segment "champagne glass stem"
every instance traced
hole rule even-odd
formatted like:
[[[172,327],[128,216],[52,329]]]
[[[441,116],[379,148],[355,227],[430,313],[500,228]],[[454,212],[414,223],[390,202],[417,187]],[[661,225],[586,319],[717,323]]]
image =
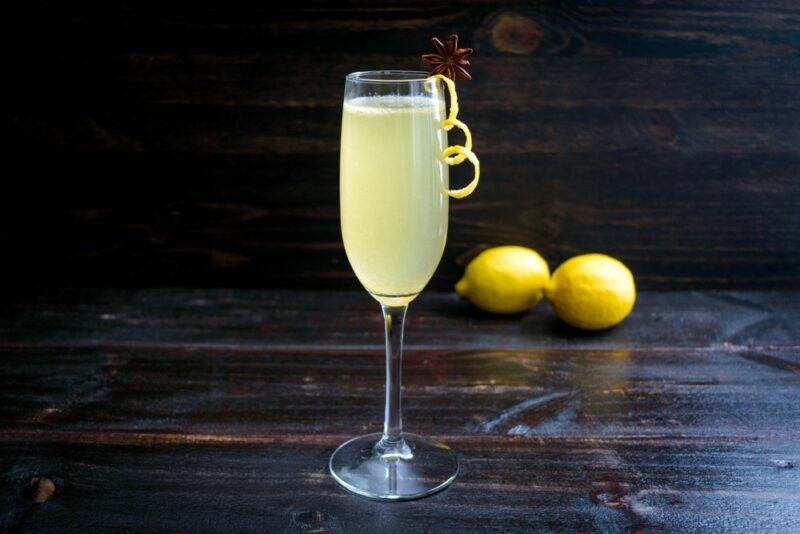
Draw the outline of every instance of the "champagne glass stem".
[[[394,448],[399,444],[402,438],[401,384],[402,354],[404,322],[408,305],[396,306],[381,305],[384,319],[386,340],[386,393],[384,431],[380,444],[387,448]]]

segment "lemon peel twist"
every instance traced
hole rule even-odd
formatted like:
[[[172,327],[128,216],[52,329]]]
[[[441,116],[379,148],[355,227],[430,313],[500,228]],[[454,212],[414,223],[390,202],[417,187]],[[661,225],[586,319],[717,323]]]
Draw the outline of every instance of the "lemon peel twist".
[[[455,145],[449,146],[443,151],[442,156],[445,162],[451,166],[457,165],[466,160],[470,161],[474,168],[473,180],[464,188],[448,190],[448,196],[458,199],[464,198],[472,193],[479,183],[480,171],[480,163],[477,157],[472,151],[472,135],[466,124],[457,119],[459,110],[457,94],[454,81],[443,75],[437,74],[429,78],[443,80],[448,90],[450,99],[449,117],[442,122],[442,127],[445,131],[449,131],[456,127],[464,133],[465,139],[464,145]]]

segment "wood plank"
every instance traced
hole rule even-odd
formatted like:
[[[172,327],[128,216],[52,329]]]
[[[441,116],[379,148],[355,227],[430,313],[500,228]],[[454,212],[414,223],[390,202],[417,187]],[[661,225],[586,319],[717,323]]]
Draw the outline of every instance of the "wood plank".
[[[459,91],[469,106],[463,112],[487,114],[494,110],[527,111],[578,107],[652,109],[741,109],[778,108],[796,112],[798,105],[796,68],[799,60],[791,56],[779,59],[757,58],[619,58],[612,62],[607,59],[587,57],[498,56],[485,59],[486,65],[475,59],[475,82],[461,84]],[[200,53],[124,53],[96,61],[109,64],[103,78],[97,79],[97,73],[86,72],[86,77],[71,82],[78,85],[72,109],[97,109],[100,104],[111,107],[127,104],[162,104],[261,109],[340,109],[345,74],[356,70],[392,66],[414,68],[415,55],[366,54],[361,50],[351,53],[334,52],[327,60],[330,70],[322,73],[309,64],[315,56],[294,51],[235,55]],[[56,94],[54,100],[39,103],[30,110],[57,111],[63,107]],[[81,63],[79,53],[66,50],[61,60],[66,64]],[[675,84],[682,78],[694,81],[691,85]],[[99,84],[106,90],[99,92],[88,83]],[[598,77],[598,69],[604,69],[604,76]]]
[[[351,496],[338,489],[323,470],[336,441],[315,445],[152,447],[66,445],[57,442],[23,446],[12,444],[0,445],[9,492],[2,493],[0,526],[31,530],[83,531],[90,529],[147,530],[325,531],[342,532],[380,528],[381,532],[436,531],[600,530],[611,531],[631,529],[701,531],[792,531],[800,527],[796,487],[800,481],[800,469],[779,469],[772,460],[800,461],[796,442],[781,441],[729,443],[642,443],[512,440],[501,445],[455,441],[463,467],[458,481],[443,493],[423,500],[387,506]],[[33,474],[46,475],[57,481],[55,497],[43,505],[32,505],[17,495]]]
[[[317,2],[294,2],[268,6],[251,2],[235,2],[225,6],[186,6],[176,2],[152,3],[122,3],[109,6],[100,2],[84,2],[79,6],[51,6],[43,23],[58,33],[82,29],[67,46],[86,47],[100,36],[108,46],[94,53],[123,50],[156,51],[170,49],[186,52],[221,50],[231,53],[293,50],[317,54],[319,39],[337,39],[329,42],[344,51],[363,51],[366,41],[374,53],[401,52],[417,56],[420,39],[458,28],[485,54],[585,55],[605,57],[610,55],[670,57],[725,56],[793,56],[795,52],[798,6],[791,2],[765,3],[751,0],[729,4],[660,4],[643,6],[628,2],[608,2],[602,5],[580,4],[553,5],[524,2],[431,2],[419,1],[388,4],[343,2],[333,5]],[[42,24],[42,20],[31,19],[22,22]],[[523,35],[512,35],[514,29]]]
[[[800,407],[796,401],[800,378],[800,356],[797,349],[697,350],[630,350],[623,348],[604,350],[416,350],[412,348],[405,354],[404,395],[406,426],[416,432],[449,437],[465,435],[607,438],[676,437],[727,440],[757,437],[800,439]],[[108,432],[136,432],[144,435],[207,436],[249,439],[253,436],[336,435],[380,429],[384,381],[383,356],[379,351],[354,351],[338,349],[253,350],[143,347],[139,348],[3,348],[0,369],[3,401],[0,405],[0,423],[11,437],[30,438],[55,432],[84,432],[89,441]]]
[[[6,295],[0,311],[0,347],[161,347],[170,346],[243,350],[280,349],[312,349],[383,350],[383,329],[378,304],[364,292],[298,291],[169,288],[142,290],[46,288]],[[584,332],[570,328],[556,319],[542,302],[528,314],[508,317],[486,314],[451,294],[425,292],[411,305],[406,328],[406,347],[411,350],[445,349],[449,350],[582,349],[633,350],[655,348],[675,349],[688,348],[723,350],[740,350],[777,347],[796,351],[800,337],[800,299],[797,292],[642,292],[630,317],[617,328],[599,332]]]
[[[742,156],[753,154],[781,154],[800,156],[800,128],[795,127],[800,112],[779,107],[740,110],[734,115],[727,109],[702,110],[683,108],[632,108],[572,105],[569,109],[541,107],[528,111],[517,109],[495,109],[490,113],[482,113],[466,108],[461,115],[469,124],[483,156],[522,154],[532,157],[543,154],[595,154],[603,141],[603,151],[615,153],[635,150],[647,153],[665,151],[686,156],[721,153]],[[341,101],[337,107],[252,108],[248,106],[198,106],[182,104],[131,105],[109,108],[101,107],[78,114],[73,110],[63,114],[49,111],[36,127],[50,137],[50,144],[60,150],[117,150],[137,152],[179,152],[219,154],[338,154],[341,112]],[[63,139],[67,146],[58,146]]]

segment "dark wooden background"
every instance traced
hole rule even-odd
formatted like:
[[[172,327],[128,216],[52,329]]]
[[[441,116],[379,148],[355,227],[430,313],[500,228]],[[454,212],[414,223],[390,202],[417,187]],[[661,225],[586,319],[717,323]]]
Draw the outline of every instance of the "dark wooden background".
[[[641,288],[800,287],[800,6],[796,1],[426,2],[193,2],[30,2],[7,19],[13,47],[6,49],[12,140],[4,179],[0,234],[6,280],[120,286],[169,284],[322,288],[357,288],[343,252],[338,225],[338,145],[343,76],[350,71],[379,68],[415,68],[430,36],[457,32],[476,49],[472,82],[461,84],[462,118],[472,127],[483,170],[481,186],[471,198],[452,204],[449,244],[433,287],[449,289],[467,258],[482,246],[509,243],[534,246],[555,266],[571,255],[592,251],[608,252],[630,265]],[[467,170],[459,169],[454,180],[465,180]]]

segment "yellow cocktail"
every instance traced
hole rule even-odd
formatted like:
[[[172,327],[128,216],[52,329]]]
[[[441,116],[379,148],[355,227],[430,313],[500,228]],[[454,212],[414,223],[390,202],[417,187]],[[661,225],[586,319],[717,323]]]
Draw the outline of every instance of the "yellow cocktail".
[[[440,125],[447,114],[439,91],[435,96],[400,96],[390,95],[357,97],[345,102],[343,111],[340,170],[340,200],[342,233],[347,256],[356,275],[365,288],[382,304],[397,305],[409,302],[420,293],[435,271],[445,246],[448,224],[448,167],[440,156],[447,145],[447,135]]]

